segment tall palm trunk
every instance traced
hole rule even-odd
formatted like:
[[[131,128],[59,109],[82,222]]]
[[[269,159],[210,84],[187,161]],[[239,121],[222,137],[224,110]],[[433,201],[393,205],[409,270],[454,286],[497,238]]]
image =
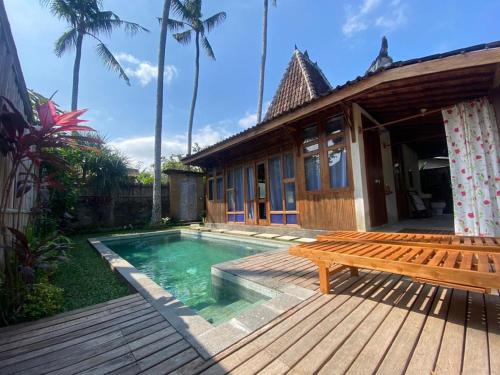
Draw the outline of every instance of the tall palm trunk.
[[[196,32],[195,44],[196,48],[195,63],[195,74],[193,94],[190,113],[188,129],[188,152],[187,150],[188,155],[191,155],[192,149],[192,132],[194,117],[195,110],[197,98],[198,89],[199,75],[199,59],[200,55],[199,40],[199,36],[200,36],[199,32]]]
[[[264,89],[265,69],[267,49],[267,30],[268,8],[268,0],[264,0],[263,28],[262,43],[262,50],[260,71],[259,92],[257,114],[257,123],[261,123],[262,115],[263,97]]]
[[[157,97],[156,108],[155,137],[154,168],[153,201],[151,223],[156,224],[160,222],[161,218],[161,144],[163,113],[163,99],[164,77],[165,55],[166,47],[167,29],[171,0],[165,0],[163,10],[160,37],[158,59]]]
[[[79,81],[79,76],[81,60],[82,49],[83,39],[84,33],[78,32],[76,44],[76,52],[73,70],[73,82],[72,93],[71,110],[73,111],[77,110],[78,101]]]

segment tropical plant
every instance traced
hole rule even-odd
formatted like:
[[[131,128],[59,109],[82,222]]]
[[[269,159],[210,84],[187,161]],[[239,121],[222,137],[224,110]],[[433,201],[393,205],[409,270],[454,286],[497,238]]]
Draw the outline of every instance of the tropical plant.
[[[262,103],[264,99],[264,79],[266,72],[267,43],[267,15],[269,8],[269,0],[264,0],[264,14],[262,18],[262,51],[260,61],[260,67],[259,90],[259,99],[257,105],[257,124],[262,120]],[[272,0],[274,6],[276,6],[276,0]]]
[[[187,154],[191,156],[192,148],[192,131],[199,84],[200,58],[200,43],[209,58],[215,60],[215,55],[207,36],[212,30],[223,22],[226,18],[226,12],[221,12],[217,13],[203,20],[202,9],[202,0],[172,0],[174,11],[182,20],[169,20],[171,29],[176,30],[188,28],[188,30],[178,32],[172,35],[178,43],[185,45],[189,45],[194,35],[195,45],[195,72],[193,93],[188,126],[188,145]]]
[[[120,19],[118,15],[111,11],[102,10],[102,0],[39,0],[45,5],[49,7],[52,14],[61,19],[65,20],[69,25],[69,29],[61,35],[55,44],[55,54],[59,57],[65,53],[75,48],[76,52],[73,70],[73,80],[71,110],[76,110],[78,102],[79,78],[83,42],[84,36],[89,36],[97,41],[96,51],[106,68],[115,72],[129,84],[129,79],[125,71],[118,61],[105,44],[100,38],[101,35],[110,36],[115,29],[122,28],[131,35],[144,31],[148,32],[148,30],[138,24]]]
[[[155,138],[154,161],[154,175],[153,186],[152,209],[151,224],[159,224],[161,220],[161,179],[162,175],[161,170],[161,138],[162,132],[163,110],[164,71],[165,64],[166,42],[171,4],[171,0],[164,0],[162,16],[160,19],[161,27],[158,54],[158,76],[157,81],[156,104]]]
[[[46,269],[62,255],[61,248],[66,246],[51,238],[40,239],[21,232],[21,219],[25,196],[31,191],[35,191],[39,202],[42,195],[42,188],[58,185],[51,174],[39,174],[41,163],[47,163],[57,168],[68,168],[66,161],[51,152],[52,149],[78,147],[84,142],[98,142],[89,135],[83,136],[78,132],[93,132],[92,128],[80,124],[84,121],[77,118],[86,111],[75,111],[67,113],[58,113],[54,104],[50,100],[37,106],[39,123],[35,125],[26,123],[23,117],[6,98],[1,97],[0,109],[8,109],[0,115],[0,148],[4,157],[8,160],[10,168],[1,190],[0,203],[0,252],[2,256],[0,260],[0,309],[4,323],[7,316],[15,316],[19,311],[24,299],[34,280],[34,275],[37,269]],[[8,209],[14,209],[15,213],[7,226],[6,220]],[[39,209],[35,206],[31,212],[31,219]]]

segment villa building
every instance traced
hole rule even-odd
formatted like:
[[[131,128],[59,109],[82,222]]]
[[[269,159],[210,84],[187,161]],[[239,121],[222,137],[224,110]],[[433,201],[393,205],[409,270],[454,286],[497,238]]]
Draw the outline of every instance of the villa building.
[[[381,51],[364,75],[337,87],[332,87],[318,65],[312,61],[307,52],[295,51],[265,117],[262,122],[184,159],[185,164],[201,166],[206,170],[207,184],[206,203],[208,224],[240,225],[257,230],[259,226],[319,230],[365,230],[397,224],[404,228],[406,220],[421,221],[428,230],[447,224],[459,234],[500,236],[499,216],[500,192],[498,119],[500,115],[500,42],[478,45],[448,52],[405,61],[394,62],[387,52],[387,40],[383,39]]]

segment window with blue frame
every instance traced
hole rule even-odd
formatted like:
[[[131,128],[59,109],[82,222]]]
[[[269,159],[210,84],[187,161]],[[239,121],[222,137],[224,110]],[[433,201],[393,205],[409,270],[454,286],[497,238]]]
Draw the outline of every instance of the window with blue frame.
[[[244,223],[244,196],[243,173],[243,168],[239,167],[240,168],[231,169],[227,171],[226,178],[226,189],[227,211],[227,222],[233,222]]]
[[[295,172],[294,157],[292,152],[273,157],[268,160],[269,185],[270,197],[270,220],[271,224],[298,224],[296,206],[295,183]]]
[[[320,155],[319,133],[318,126],[314,124],[305,128],[303,132],[303,141],[302,150],[304,158],[304,163],[305,185],[306,191],[321,191],[321,178]]]
[[[329,119],[325,125],[327,162],[328,162],[329,185],[330,189],[336,189],[348,187],[347,151],[345,143],[345,129],[343,116],[337,116]]]

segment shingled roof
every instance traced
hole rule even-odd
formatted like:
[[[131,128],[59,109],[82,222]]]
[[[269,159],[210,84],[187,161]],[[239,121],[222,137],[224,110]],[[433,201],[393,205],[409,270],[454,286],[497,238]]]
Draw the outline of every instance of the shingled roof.
[[[289,63],[286,71],[283,77],[267,112],[264,120],[268,120],[323,95],[332,89],[330,84],[316,63],[313,63],[309,58],[307,51],[303,53],[296,48]]]

